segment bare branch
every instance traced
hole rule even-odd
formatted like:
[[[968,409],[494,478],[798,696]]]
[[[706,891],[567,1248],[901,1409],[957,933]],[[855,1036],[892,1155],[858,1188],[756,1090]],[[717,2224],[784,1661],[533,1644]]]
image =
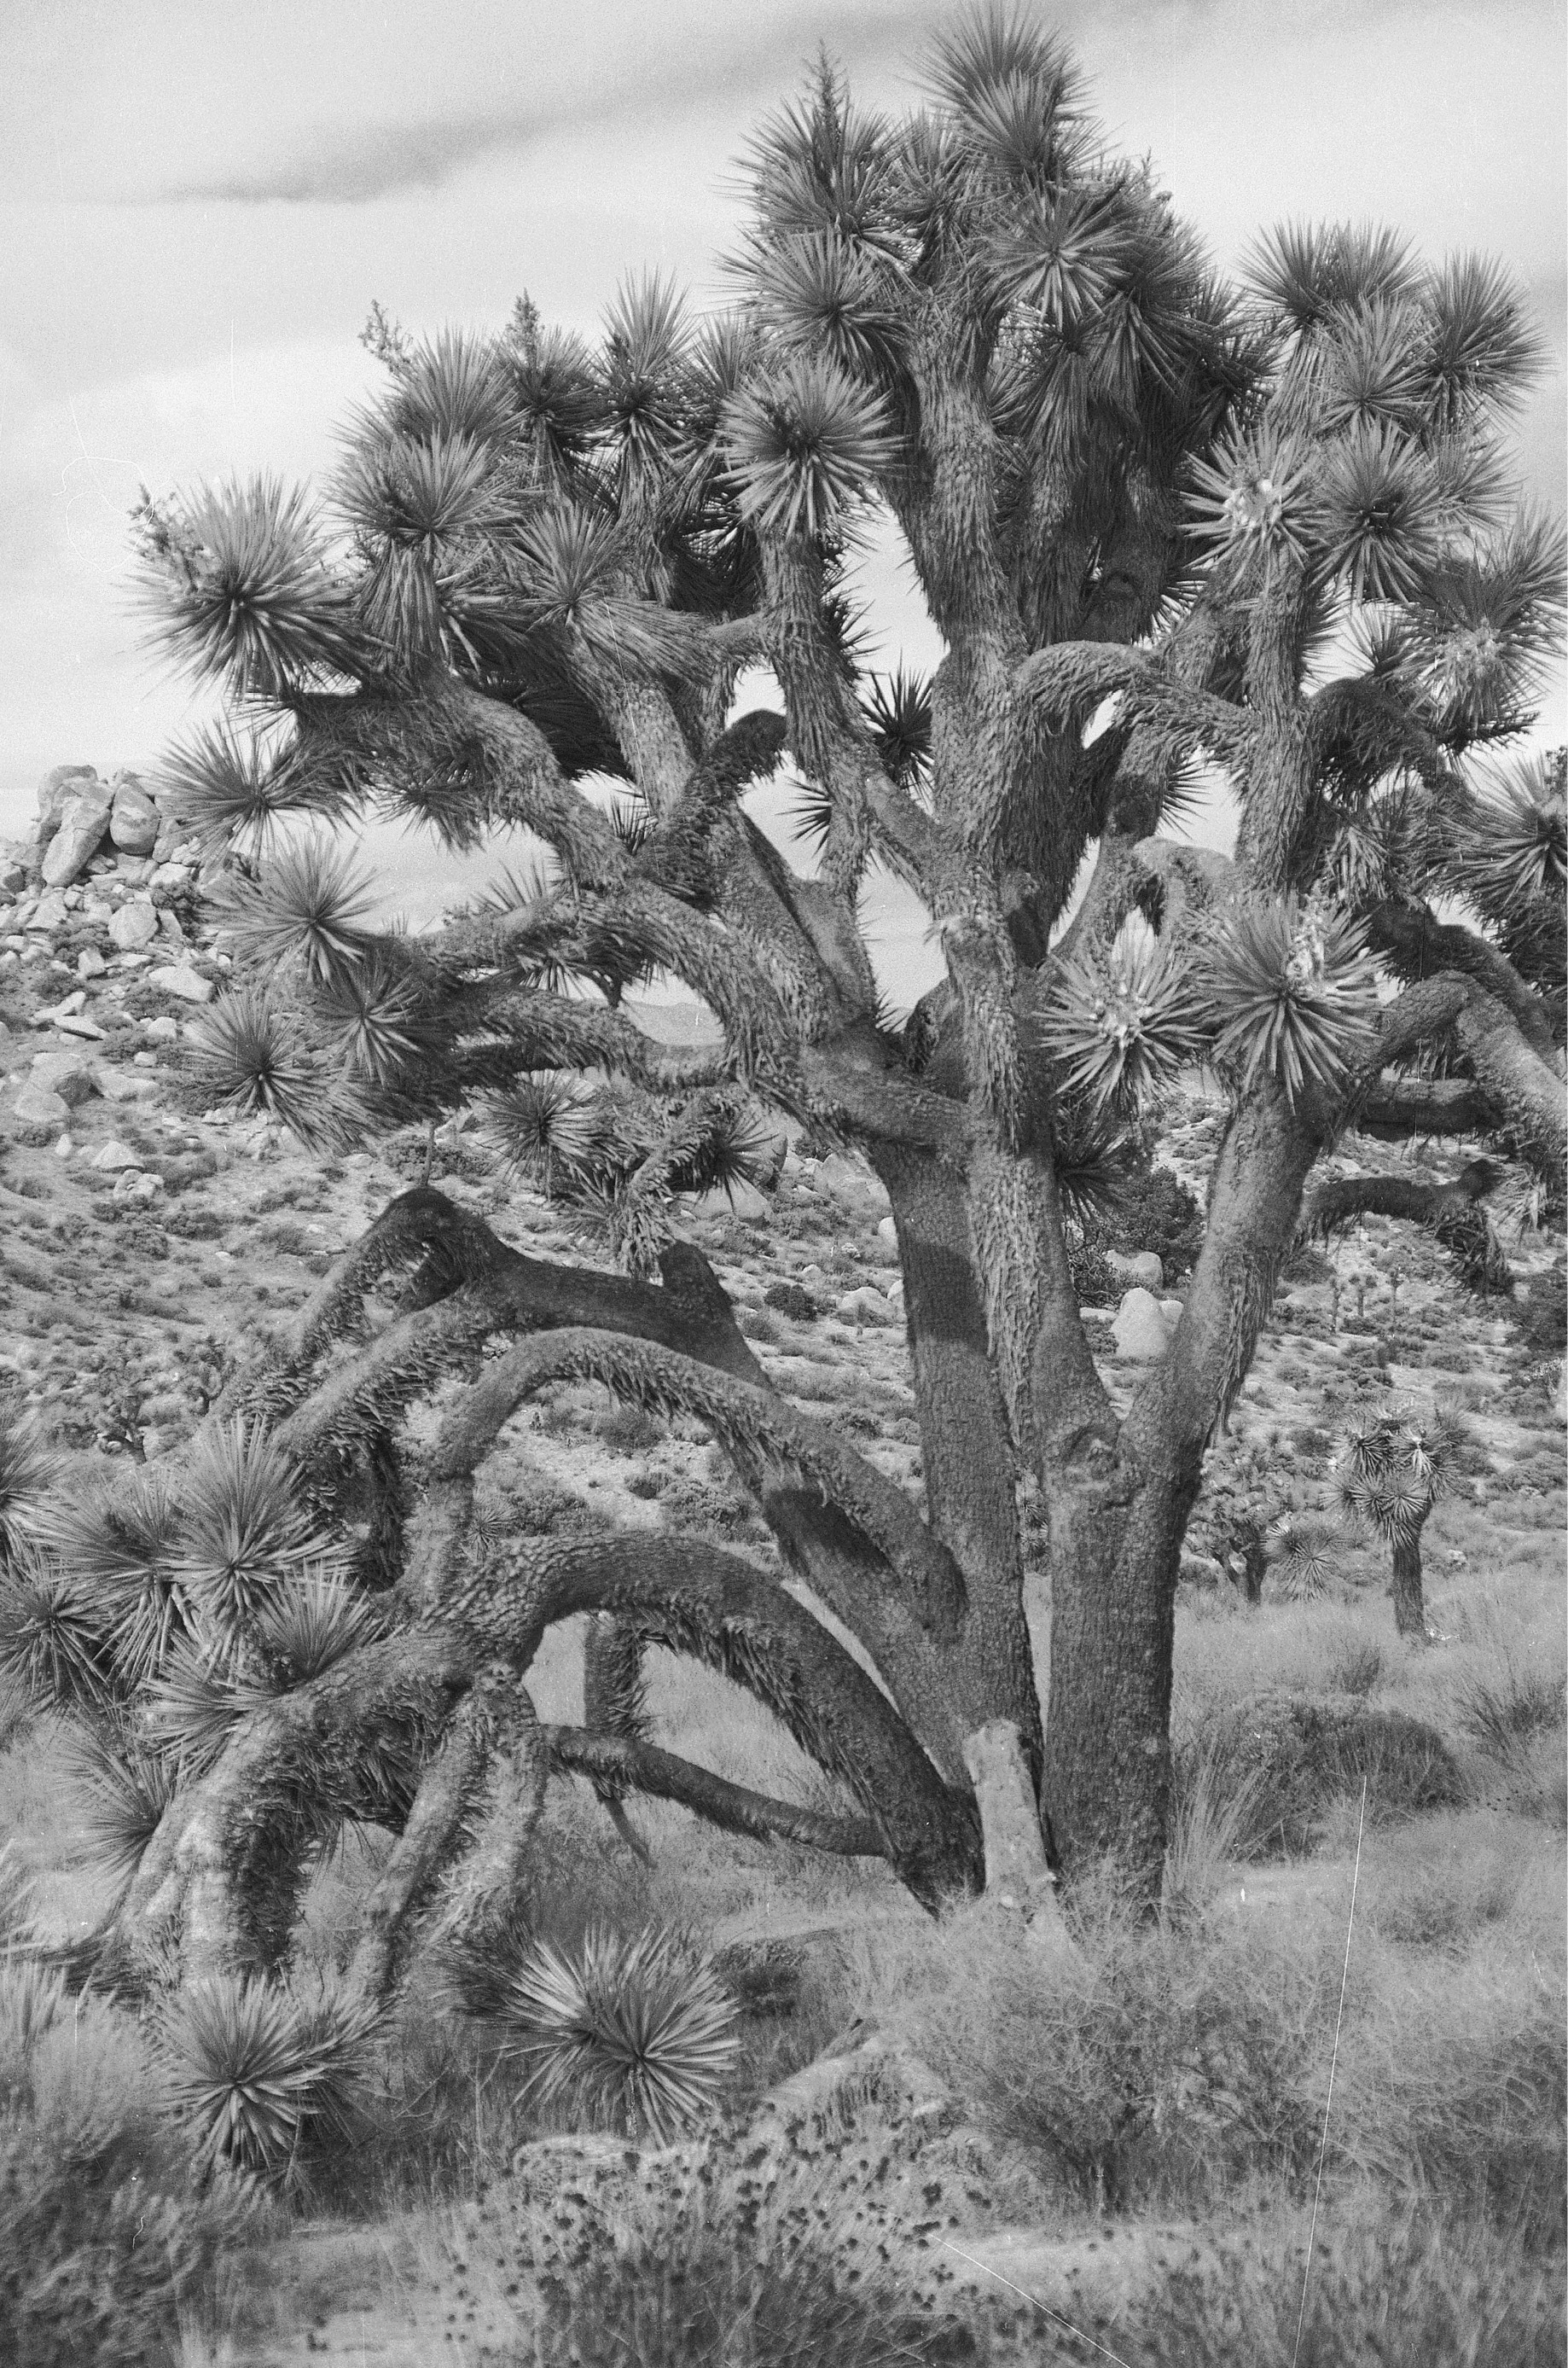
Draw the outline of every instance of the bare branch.
[[[886,1857],[884,1839],[871,1819],[832,1816],[751,1791],[646,1741],[598,1734],[585,1729],[554,1726],[540,1731],[553,1767],[590,1778],[597,1785],[611,1785],[675,1802],[722,1828],[767,1841],[777,1839],[841,1856]]]

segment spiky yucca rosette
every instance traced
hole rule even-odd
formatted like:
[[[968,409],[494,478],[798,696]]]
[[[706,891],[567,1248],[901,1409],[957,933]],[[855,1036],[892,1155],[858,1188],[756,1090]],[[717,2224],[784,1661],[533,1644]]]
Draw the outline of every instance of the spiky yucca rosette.
[[[503,2012],[509,2049],[531,2068],[524,2093],[549,2110],[570,2105],[595,2124],[649,2135],[656,2145],[669,2144],[711,2113],[740,2049],[734,1999],[680,1936],[651,1925],[629,1938],[596,1925],[574,1951],[538,1941],[514,1971],[506,1987]]]

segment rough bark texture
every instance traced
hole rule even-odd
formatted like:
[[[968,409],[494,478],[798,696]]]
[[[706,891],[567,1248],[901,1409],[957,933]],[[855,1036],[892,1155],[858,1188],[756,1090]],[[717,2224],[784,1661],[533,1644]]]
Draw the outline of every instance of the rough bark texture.
[[[1397,1633],[1426,1642],[1421,1546],[1418,1537],[1395,1543],[1392,1549],[1392,1575],[1391,1591],[1393,1600]]]

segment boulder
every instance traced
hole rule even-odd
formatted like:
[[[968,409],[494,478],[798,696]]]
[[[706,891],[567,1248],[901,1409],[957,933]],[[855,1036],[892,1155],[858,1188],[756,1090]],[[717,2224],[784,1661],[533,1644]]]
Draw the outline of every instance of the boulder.
[[[104,1040],[106,1031],[83,1014],[63,1014],[56,1018],[54,1024],[58,1030],[85,1041],[99,1042]]]
[[[168,1015],[162,1015],[146,1022],[144,1031],[150,1040],[156,1042],[167,1042],[176,1041],[178,1034],[178,1027],[176,1022]]]
[[[727,1191],[716,1187],[696,1197],[691,1205],[693,1215],[702,1217],[726,1217],[731,1215],[752,1222],[765,1221],[769,1213],[769,1202],[756,1188],[740,1179]]]
[[[134,774],[124,773],[114,776],[111,784],[114,794],[109,824],[109,837],[115,848],[134,858],[150,857],[158,838],[162,817],[152,798]]]
[[[86,999],[85,990],[79,989],[65,996],[57,1006],[40,1008],[31,1014],[30,1024],[36,1028],[42,1028],[74,1016],[84,1008]]]
[[[178,945],[184,945],[186,941],[185,933],[177,914],[171,906],[158,909],[158,926],[161,936]]]
[[[91,1164],[96,1170],[113,1172],[134,1168],[139,1169],[144,1165],[142,1156],[118,1138],[110,1138],[94,1156]]]
[[[201,1004],[210,1001],[214,993],[213,982],[203,977],[187,964],[153,969],[148,983],[162,992],[175,996],[187,1002]]]
[[[1112,1327],[1118,1356],[1145,1361],[1164,1357],[1174,1327],[1161,1304],[1148,1290],[1136,1286],[1122,1296]]]
[[[891,1248],[897,1249],[897,1229],[895,1220],[891,1214],[878,1221],[877,1233],[879,1240]]]
[[[122,853],[119,858],[115,876],[116,884],[140,888],[149,880],[154,866],[150,858],[133,858]]]
[[[108,966],[103,956],[96,948],[88,947],[82,950],[78,956],[76,965],[78,975],[85,980],[98,977],[105,973]]]
[[[1163,1289],[1165,1279],[1163,1263],[1158,1255],[1151,1251],[1129,1254],[1110,1250],[1106,1253],[1107,1262],[1114,1273],[1131,1285],[1140,1285],[1156,1294]]]
[[[75,880],[101,842],[113,803],[107,785],[96,781],[67,799],[43,857],[42,874],[46,886],[62,887]]]
[[[65,805],[71,798],[99,780],[95,768],[89,765],[67,765],[54,768],[44,776],[38,791],[39,819],[36,828],[36,844],[40,852],[53,837],[60,825]]]
[[[24,1124],[33,1125],[63,1126],[70,1117],[70,1107],[61,1095],[45,1087],[29,1082],[17,1096],[13,1105],[14,1116]]]
[[[68,916],[63,895],[56,889],[50,889],[39,897],[30,915],[24,925],[28,931],[51,933],[63,927]]]
[[[154,900],[171,897],[184,893],[189,886],[195,875],[193,868],[187,865],[172,861],[160,861],[155,866],[147,884]]]
[[[108,935],[111,943],[122,952],[140,950],[157,935],[157,913],[148,900],[137,899],[123,905],[115,912],[108,925]]]
[[[44,1053],[35,1057],[30,1073],[32,1085],[56,1094],[72,1108],[77,1107],[93,1095],[97,1088],[93,1064],[85,1055],[74,1050],[67,1049]]]
[[[151,1077],[131,1076],[108,1064],[101,1062],[93,1066],[92,1080],[98,1093],[108,1101],[115,1103],[149,1100],[156,1097],[158,1090],[156,1080]]]

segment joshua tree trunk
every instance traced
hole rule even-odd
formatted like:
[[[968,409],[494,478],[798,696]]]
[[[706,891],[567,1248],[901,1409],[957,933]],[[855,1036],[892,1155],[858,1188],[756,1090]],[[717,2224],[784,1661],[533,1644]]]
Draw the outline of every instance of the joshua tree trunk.
[[[1398,1634],[1427,1641],[1424,1605],[1423,1571],[1420,1540],[1418,1536],[1395,1543],[1392,1549],[1392,1575],[1391,1588]]]

